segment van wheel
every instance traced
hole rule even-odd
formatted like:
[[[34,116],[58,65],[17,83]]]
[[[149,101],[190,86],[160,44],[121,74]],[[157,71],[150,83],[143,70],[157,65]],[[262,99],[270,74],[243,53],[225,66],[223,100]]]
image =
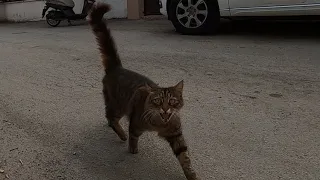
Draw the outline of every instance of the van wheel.
[[[170,19],[177,32],[182,34],[193,35],[200,34],[215,33],[218,28],[220,21],[220,14],[218,5],[217,1],[213,0],[171,0],[170,7],[168,12],[171,18]]]

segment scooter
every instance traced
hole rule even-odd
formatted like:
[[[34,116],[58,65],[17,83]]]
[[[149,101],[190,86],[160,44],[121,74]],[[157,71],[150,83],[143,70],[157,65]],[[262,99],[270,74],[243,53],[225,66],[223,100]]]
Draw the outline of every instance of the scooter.
[[[73,10],[73,9],[75,5],[73,0],[46,0],[45,6],[42,12],[42,19],[45,15],[45,14],[50,7],[54,10],[50,10],[47,14],[46,17],[46,21],[50,26],[55,27],[59,25],[62,20],[68,20],[69,24],[71,24],[71,20],[78,20],[85,19],[87,16],[92,6],[95,2],[95,0],[84,0],[84,2],[83,9],[81,14],[76,14]]]

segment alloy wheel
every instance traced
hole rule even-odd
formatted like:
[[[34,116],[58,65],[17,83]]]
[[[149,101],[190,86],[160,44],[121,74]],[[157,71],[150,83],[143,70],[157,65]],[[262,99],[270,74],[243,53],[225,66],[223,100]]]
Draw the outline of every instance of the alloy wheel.
[[[176,16],[180,24],[187,28],[197,28],[201,26],[206,20],[208,16],[208,7],[205,1],[203,0],[180,0],[176,8]]]

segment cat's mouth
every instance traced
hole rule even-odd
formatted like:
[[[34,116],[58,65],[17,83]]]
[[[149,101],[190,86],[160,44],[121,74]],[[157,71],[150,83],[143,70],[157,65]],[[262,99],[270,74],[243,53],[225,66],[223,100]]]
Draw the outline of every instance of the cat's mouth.
[[[160,113],[160,115],[162,119],[162,120],[164,123],[168,123],[170,120],[173,114],[174,113]]]

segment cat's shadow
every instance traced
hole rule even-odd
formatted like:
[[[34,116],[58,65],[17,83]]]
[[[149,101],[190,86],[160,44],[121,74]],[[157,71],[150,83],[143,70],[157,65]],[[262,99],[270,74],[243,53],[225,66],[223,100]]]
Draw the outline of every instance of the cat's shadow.
[[[81,134],[81,141],[82,143],[74,145],[74,152],[76,152],[76,157],[83,165],[90,174],[92,174],[92,179],[125,180],[129,179],[146,180],[171,180],[184,180],[185,178],[179,166],[175,157],[170,155],[171,152],[169,148],[163,147],[165,148],[156,149],[159,143],[155,144],[154,141],[156,137],[152,137],[152,135],[143,135],[140,140],[139,153],[134,155],[128,152],[128,142],[122,142],[115,134],[110,127],[109,128],[105,122],[105,125],[97,127],[94,131],[90,130],[85,133]],[[126,130],[127,126],[124,127]]]

